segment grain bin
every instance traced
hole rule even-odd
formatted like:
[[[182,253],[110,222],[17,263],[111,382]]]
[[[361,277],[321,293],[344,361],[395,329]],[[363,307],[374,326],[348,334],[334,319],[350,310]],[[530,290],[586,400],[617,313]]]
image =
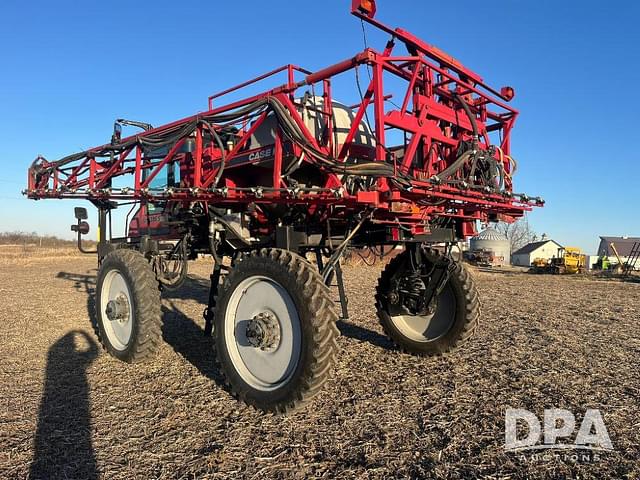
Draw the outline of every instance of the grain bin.
[[[471,238],[470,243],[470,251],[482,251],[491,252],[494,259],[491,263],[496,266],[506,265],[510,265],[510,255],[511,253],[510,242],[505,235],[492,228],[487,228],[477,235]]]

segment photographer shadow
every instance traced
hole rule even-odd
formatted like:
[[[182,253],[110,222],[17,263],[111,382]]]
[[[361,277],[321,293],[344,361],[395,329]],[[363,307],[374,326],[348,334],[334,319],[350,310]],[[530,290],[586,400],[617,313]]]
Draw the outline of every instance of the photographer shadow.
[[[34,456],[30,469],[29,479],[71,478],[96,479],[99,474],[92,442],[89,389],[86,371],[98,355],[99,349],[92,337],[84,331],[76,330],[64,335],[51,346],[48,353],[43,397],[40,404],[34,449]]]

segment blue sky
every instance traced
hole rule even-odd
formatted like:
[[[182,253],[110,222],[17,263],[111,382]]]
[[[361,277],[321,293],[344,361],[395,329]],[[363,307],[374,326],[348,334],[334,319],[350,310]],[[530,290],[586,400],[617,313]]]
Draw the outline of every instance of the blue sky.
[[[364,46],[359,20],[349,14],[350,0],[318,2],[264,1],[222,2],[125,1],[93,2],[5,0],[0,7],[0,164],[0,230],[25,230],[68,237],[74,202],[53,200],[37,202],[21,199],[29,163],[40,153],[51,159],[108,141],[115,117],[143,120],[158,125],[205,109],[207,95],[291,61],[314,70],[347,58]],[[399,0],[378,0],[378,18],[391,26],[401,26],[456,57],[495,86],[510,85],[517,91],[513,104],[522,112],[513,134],[513,152],[520,164],[515,190],[545,197],[547,206],[528,215],[533,228],[565,244],[578,246],[595,253],[598,235],[640,235],[638,208],[640,96],[635,90],[640,83],[640,32],[636,25],[640,4],[634,1],[502,0],[442,2]],[[385,38],[368,29],[369,46],[383,48]]]

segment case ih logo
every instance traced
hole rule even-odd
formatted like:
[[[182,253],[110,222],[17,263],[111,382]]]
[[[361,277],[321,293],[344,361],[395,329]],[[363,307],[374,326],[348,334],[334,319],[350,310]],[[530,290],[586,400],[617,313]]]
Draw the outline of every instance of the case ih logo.
[[[515,409],[507,408],[505,418],[505,451],[517,452],[556,449],[563,450],[585,450],[593,452],[613,451],[613,446],[599,409],[587,409],[576,434],[576,421],[573,413],[565,409],[545,409],[542,424],[535,414],[525,409]],[[558,439],[565,439],[564,443],[558,443]],[[573,443],[565,442],[573,438]],[[527,429],[519,428],[526,425]],[[544,442],[540,443],[542,437]]]
[[[273,155],[273,148],[270,147],[265,149],[252,153],[248,156],[249,161],[260,161],[269,158]]]

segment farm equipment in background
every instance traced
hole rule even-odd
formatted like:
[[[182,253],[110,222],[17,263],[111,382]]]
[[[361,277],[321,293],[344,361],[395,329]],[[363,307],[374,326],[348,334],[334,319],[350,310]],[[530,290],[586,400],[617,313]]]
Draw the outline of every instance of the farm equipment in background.
[[[615,274],[622,274],[625,269],[626,265],[623,261],[616,247],[614,242],[610,242],[610,246],[616,258],[617,262],[616,264],[609,263],[609,267],[608,270]]]
[[[466,255],[468,262],[474,265],[481,267],[485,267],[490,268],[494,266],[502,266],[504,263],[504,258],[501,256],[496,256],[494,252],[486,249],[481,249],[468,252]]]
[[[630,276],[635,269],[636,271],[636,267],[639,257],[640,259],[640,242],[635,242],[632,247],[627,258],[627,262],[625,263],[625,267],[622,274],[626,277]]]
[[[616,262],[612,263],[607,255],[601,255],[595,265],[594,263],[594,269],[616,275],[621,275],[626,278],[635,270],[638,259],[640,256],[640,242],[635,242],[628,251],[628,255],[625,262],[614,242],[610,241],[609,244],[611,250],[615,256]]]
[[[530,272],[535,273],[566,274],[571,274],[584,273],[586,270],[587,255],[583,254],[580,248],[574,247],[560,247],[556,256],[550,259],[536,258],[532,263]]]
[[[549,270],[550,260],[545,258],[538,257],[533,260],[531,264],[530,273],[550,273]]]
[[[554,270],[553,273],[562,274],[569,274],[584,273],[586,270],[586,255],[582,253],[581,249],[576,247],[565,247],[558,250],[558,256],[553,258],[551,261],[551,265]]]
[[[187,275],[188,260],[204,253],[213,256],[209,301],[204,313],[205,333],[214,337],[215,360],[232,394],[263,411],[284,412],[319,393],[337,354],[338,314],[328,286],[338,284],[343,317],[348,316],[339,260],[348,247],[378,251],[384,246],[401,245],[405,249],[389,262],[380,279],[374,300],[383,329],[401,349],[419,355],[441,354],[458,346],[473,332],[479,317],[479,300],[472,278],[450,252],[455,242],[475,234],[476,221],[513,221],[544,201],[512,190],[516,162],[511,157],[511,133],[518,112],[507,103],[515,96],[512,87],[493,88],[452,57],[402,29],[388,27],[375,19],[376,3],[372,0],[353,1],[351,13],[391,36],[382,50],[367,49],[337,64],[313,72],[290,64],[210,97],[207,111],[159,127],[122,119],[116,121],[111,142],[52,162],[38,156],[29,169],[26,195],[31,199],[62,198],[90,201],[98,209],[97,279],[95,329],[104,347],[116,358],[129,362],[147,359],[156,349],[161,338],[161,290],[181,287]],[[242,100],[218,105],[220,97],[284,73],[285,82]],[[117,238],[110,227],[113,209],[129,208],[125,236]],[[83,251],[81,236],[89,231],[86,209],[76,209],[78,244]],[[353,88],[339,93],[333,89],[335,76],[353,74]],[[140,128],[134,135],[123,137],[123,128]],[[399,44],[407,51],[395,53]]]

